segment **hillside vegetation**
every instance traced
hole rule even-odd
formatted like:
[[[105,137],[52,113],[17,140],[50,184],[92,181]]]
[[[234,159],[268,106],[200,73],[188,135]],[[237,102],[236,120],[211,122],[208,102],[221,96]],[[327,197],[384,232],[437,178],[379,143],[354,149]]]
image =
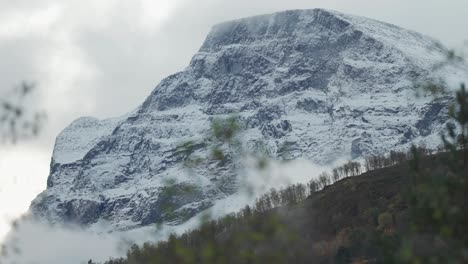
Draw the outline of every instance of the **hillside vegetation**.
[[[406,161],[399,164],[366,172],[358,176],[345,178],[314,192],[315,184],[321,185],[313,180],[308,186],[294,185],[282,190],[274,190],[258,199],[255,208],[247,207],[237,214],[230,215],[218,220],[207,222],[197,229],[178,237],[172,235],[168,241],[155,244],[146,244],[141,247],[135,246],[129,251],[126,259],[109,260],[107,264],[126,263],[299,263],[348,263],[352,260],[358,260],[374,262],[385,257],[387,253],[382,245],[395,243],[398,235],[408,230],[408,204],[404,201],[403,196],[408,186],[410,167]],[[424,163],[433,167],[443,154],[424,157]],[[305,198],[307,191],[313,192]]]
[[[425,149],[413,147],[410,153],[392,152],[387,156],[373,156],[366,159],[364,165],[354,162],[350,162],[341,167],[334,169],[331,175],[325,173],[307,185],[294,185],[281,190],[274,190],[258,199],[254,207],[246,207],[239,212],[217,220],[207,221],[199,228],[179,236],[171,235],[168,241],[131,247],[126,258],[108,260],[106,264],[139,263],[466,263],[468,259],[468,209],[466,204],[468,193],[468,154],[467,150],[468,120],[468,96],[463,85],[457,96],[457,104],[451,110],[450,115],[457,124],[450,124],[442,138],[445,146],[437,153],[431,153]],[[369,171],[361,174],[362,166]]]

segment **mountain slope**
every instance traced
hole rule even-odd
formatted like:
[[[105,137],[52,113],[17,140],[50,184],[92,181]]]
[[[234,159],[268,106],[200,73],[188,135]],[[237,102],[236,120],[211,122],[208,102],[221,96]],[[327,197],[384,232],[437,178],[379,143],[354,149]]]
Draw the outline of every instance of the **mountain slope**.
[[[109,260],[106,264],[185,263],[370,263],[408,263],[409,259],[426,263],[465,263],[467,258],[463,253],[467,246],[464,242],[467,217],[466,211],[456,208],[466,208],[465,195],[453,195],[465,193],[467,188],[464,184],[466,176],[465,156],[462,151],[440,152],[428,155],[421,149],[415,152],[400,153],[399,161],[383,157],[378,159],[387,160],[388,168],[383,166],[352,177],[346,177],[319,190],[312,188],[304,193],[311,185],[292,185],[280,190],[273,190],[258,199],[255,205],[218,219],[202,223],[198,228],[157,243],[146,243],[142,246],[133,246],[124,258]],[[455,212],[452,217],[439,217],[446,212]],[[455,227],[461,232],[441,233]],[[454,186],[452,180],[457,182],[458,187]],[[439,226],[447,228],[442,230]]]
[[[234,168],[222,168],[214,164],[191,175],[185,172],[184,155],[179,152],[178,145],[189,140],[199,140],[205,135],[213,118],[236,114],[246,125],[243,141],[250,147],[265,143],[272,158],[281,158],[285,147],[292,158],[303,157],[324,165],[342,156],[356,158],[366,155],[406,147],[413,142],[424,142],[433,148],[439,141],[438,133],[446,122],[447,105],[451,98],[414,97],[413,81],[432,74],[432,65],[445,59],[447,52],[440,44],[428,37],[378,21],[320,9],[288,11],[233,21],[215,26],[187,68],[163,80],[136,111],[124,117],[100,121],[90,118],[79,119],[61,133],[56,142],[47,189],[32,202],[31,210],[34,215],[53,223],[73,222],[86,226],[104,222],[112,230],[125,230],[158,222],[179,223],[236,191],[238,181]],[[206,156],[209,150],[200,145],[195,152]],[[164,207],[171,205],[170,212]]]
[[[408,203],[403,198],[408,190],[411,172],[409,165],[406,161],[397,165],[367,172],[360,175],[340,180],[296,203],[287,203],[281,206],[264,210],[257,208],[245,208],[237,213],[218,220],[205,222],[199,228],[160,243],[149,243],[144,246],[131,248],[124,259],[109,260],[106,264],[185,263],[357,263],[384,263],[381,239],[396,233],[400,234],[408,229]],[[383,227],[382,215],[390,215],[393,221],[386,222],[387,226]],[[339,251],[344,251],[347,261],[338,261]],[[438,157],[434,156],[426,158],[432,164],[437,161]]]

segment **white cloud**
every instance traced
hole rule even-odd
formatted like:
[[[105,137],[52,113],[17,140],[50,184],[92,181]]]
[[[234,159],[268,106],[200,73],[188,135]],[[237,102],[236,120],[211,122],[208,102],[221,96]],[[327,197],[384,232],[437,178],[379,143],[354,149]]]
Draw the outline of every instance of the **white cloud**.
[[[42,176],[37,178],[38,174],[47,175],[48,171],[48,165],[50,158],[48,153],[38,149],[32,149],[22,146],[15,148],[3,148],[0,152],[0,169],[1,173],[0,180],[0,241],[2,241],[10,227],[10,223],[21,214],[25,212],[29,206],[31,200],[40,192],[45,188],[45,183]]]
[[[48,225],[32,221],[26,221],[17,226],[14,233],[8,239],[9,245],[4,248],[4,252],[3,263],[27,263],[50,264],[73,263],[86,263],[90,259],[97,261],[105,261],[111,256],[118,257],[123,255],[125,251],[120,246],[124,239],[117,234],[112,234],[104,235],[82,230],[75,227],[64,228],[52,227]]]
[[[60,9],[58,5],[54,5],[38,10],[33,10],[29,12],[23,12],[17,11],[9,13],[3,14],[2,21],[0,25],[0,41],[3,39],[8,39],[28,36],[38,34],[42,34],[47,33],[50,29],[51,25],[55,23],[59,17]]]

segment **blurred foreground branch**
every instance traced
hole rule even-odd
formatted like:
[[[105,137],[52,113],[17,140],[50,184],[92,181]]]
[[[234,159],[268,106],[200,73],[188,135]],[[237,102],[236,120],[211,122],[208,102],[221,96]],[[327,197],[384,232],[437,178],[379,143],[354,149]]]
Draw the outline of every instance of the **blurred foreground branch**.
[[[14,144],[23,139],[29,139],[38,135],[46,118],[45,111],[37,110],[31,96],[36,87],[34,83],[22,82],[19,86],[14,88],[9,94],[3,95],[0,99],[0,142],[3,144]]]

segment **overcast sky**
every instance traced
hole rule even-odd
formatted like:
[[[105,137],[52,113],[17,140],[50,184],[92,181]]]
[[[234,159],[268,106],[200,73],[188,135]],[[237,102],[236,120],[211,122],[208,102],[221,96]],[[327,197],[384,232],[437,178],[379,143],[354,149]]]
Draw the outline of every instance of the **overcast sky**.
[[[26,210],[31,199],[45,187],[53,144],[55,136],[75,118],[89,115],[101,118],[113,117],[127,113],[140,104],[161,79],[184,68],[201,45],[212,25],[226,20],[289,9],[327,8],[347,13],[365,16],[385,21],[435,37],[450,48],[460,48],[468,37],[468,0],[243,0],[33,0],[0,0],[0,96],[23,80],[36,82],[40,89],[36,96],[38,104],[46,110],[49,116],[46,128],[37,140],[10,147],[3,146],[0,150],[0,221],[4,216],[11,218]],[[6,224],[0,222],[0,238],[7,229]]]

